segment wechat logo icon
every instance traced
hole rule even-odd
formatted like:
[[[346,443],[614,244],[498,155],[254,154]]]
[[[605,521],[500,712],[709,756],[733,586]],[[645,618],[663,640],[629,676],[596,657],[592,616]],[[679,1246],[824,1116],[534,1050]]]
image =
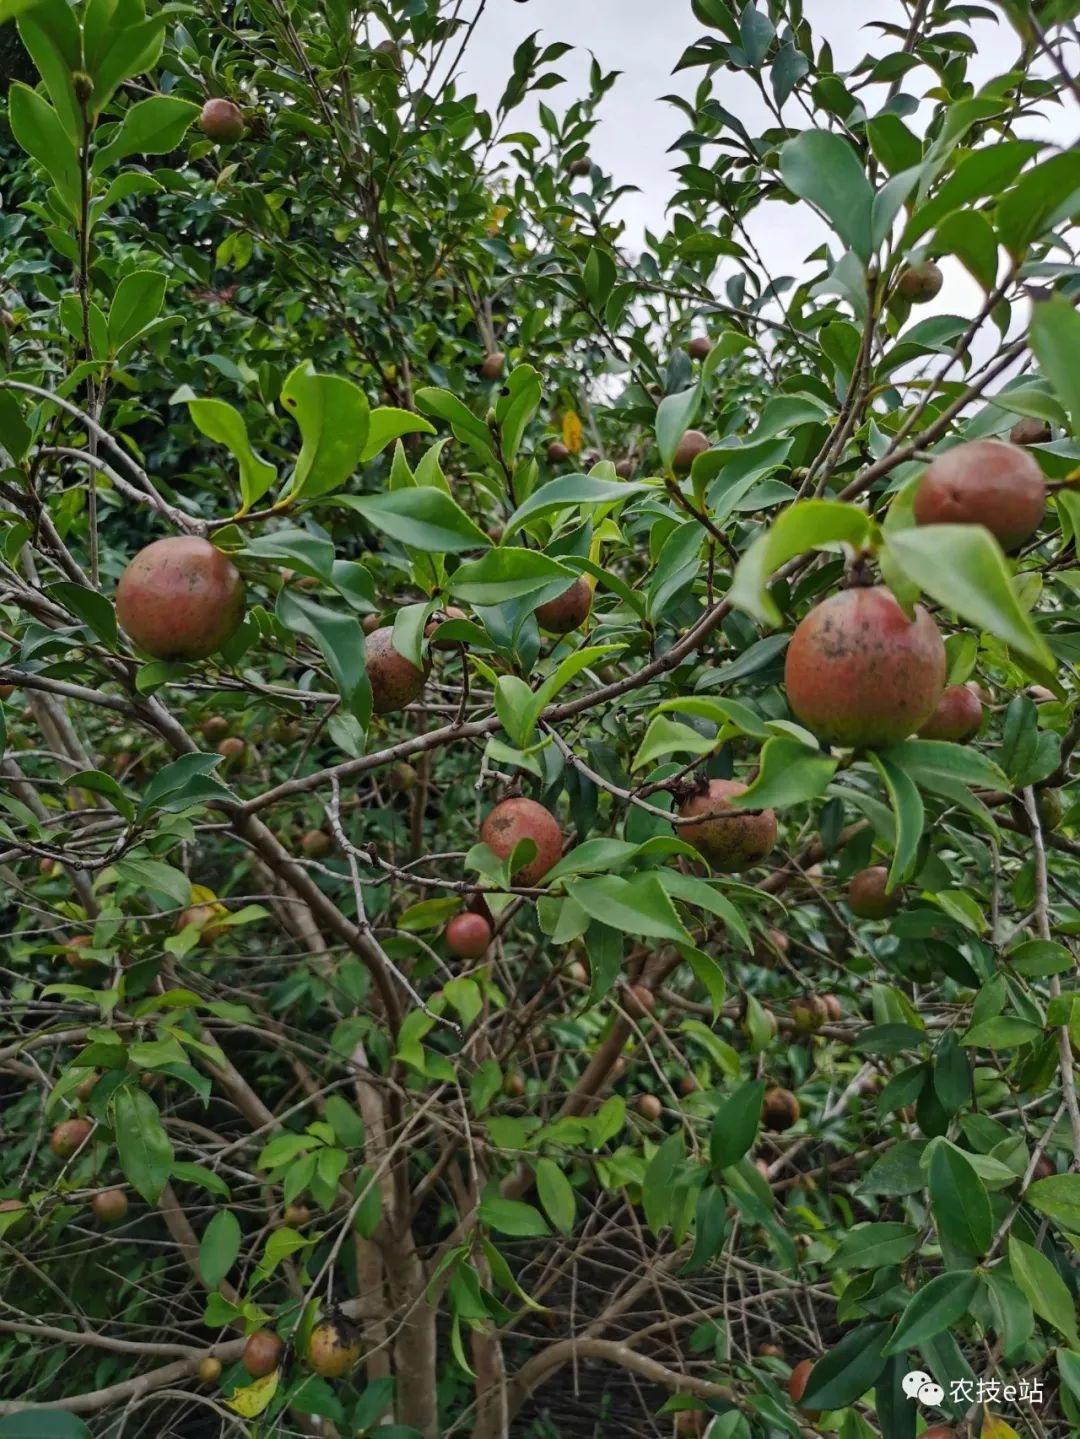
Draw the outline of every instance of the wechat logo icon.
[[[905,1395],[921,1404],[933,1407],[940,1406],[944,1398],[944,1390],[935,1382],[930,1374],[916,1370],[904,1375],[901,1386]]]

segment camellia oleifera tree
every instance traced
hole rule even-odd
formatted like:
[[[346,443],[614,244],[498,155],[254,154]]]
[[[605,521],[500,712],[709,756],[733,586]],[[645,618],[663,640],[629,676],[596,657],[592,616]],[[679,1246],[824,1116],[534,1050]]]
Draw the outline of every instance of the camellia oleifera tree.
[[[676,70],[684,121],[667,230],[633,252],[617,223],[618,183],[589,158],[596,113],[615,78],[594,61],[583,101],[558,104],[564,45],[525,41],[489,114],[458,80],[483,4],[354,0],[147,6],[140,0],[0,0],[6,65],[0,420],[0,881],[4,1018],[0,1047],[0,1435],[385,1434],[389,1439],[611,1432],[763,1436],[1067,1435],[1080,1425],[1075,930],[1076,563],[1080,324],[1071,225],[1080,208],[1080,153],[1056,143],[1076,90],[1072,4],[891,4],[866,59],[843,74],[795,0],[692,0],[703,33]],[[968,71],[985,25],[1014,37],[1012,69],[976,85]],[[789,274],[770,273],[758,247],[768,227],[788,233]],[[964,270],[982,301],[952,314],[942,276]]]

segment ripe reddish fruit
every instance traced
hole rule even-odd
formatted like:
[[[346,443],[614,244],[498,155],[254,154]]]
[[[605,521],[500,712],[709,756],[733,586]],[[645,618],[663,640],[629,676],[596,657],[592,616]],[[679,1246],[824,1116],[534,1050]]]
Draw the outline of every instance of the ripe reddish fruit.
[[[1045,515],[1046,483],[1036,459],[1023,448],[997,440],[979,440],[958,445],[935,458],[922,478],[914,498],[913,514],[917,524],[979,524],[991,531],[1006,552],[1019,548],[1036,532]]]
[[[835,994],[827,993],[821,997],[825,1007],[827,1020],[831,1022],[835,1022],[841,1020],[843,1016],[843,1008],[840,1000]]]
[[[1031,1182],[1034,1182],[1051,1177],[1057,1173],[1056,1167],[1048,1155],[1044,1153],[1039,1156],[1034,1169]]]
[[[562,441],[551,441],[547,447],[547,458],[550,463],[555,464],[562,464],[570,458],[571,453],[568,447]]]
[[[485,356],[480,367],[480,372],[483,379],[493,381],[502,377],[506,363],[506,354],[501,351],[492,351]]]
[[[541,805],[525,796],[503,800],[495,806],[485,819],[481,828],[480,839],[502,860],[508,860],[516,845],[527,838],[536,844],[536,855],[519,868],[512,877],[516,884],[527,887],[537,885],[562,856],[562,839],[557,820]]]
[[[946,687],[934,711],[917,732],[920,738],[945,741],[963,742],[973,737],[982,723],[983,707],[979,696],[965,684]]]
[[[652,990],[645,985],[639,983],[633,985],[626,991],[623,1002],[625,1010],[633,1019],[642,1019],[653,1012],[656,1006],[656,997]]]
[[[800,1117],[800,1107],[798,1099],[791,1091],[778,1087],[773,1087],[767,1091],[763,1098],[762,1111],[762,1119],[766,1128],[774,1132],[783,1132],[795,1125]]]
[[[788,1391],[792,1402],[798,1405],[803,1398],[814,1366],[813,1361],[804,1358],[796,1364],[791,1373],[788,1383]]]
[[[187,536],[157,540],[140,551],[123,572],[116,591],[116,612],[119,622],[135,646],[157,659],[173,661],[202,660],[216,651],[233,635],[244,615],[244,582],[231,560],[206,539]]]
[[[686,348],[688,355],[693,359],[702,361],[708,357],[713,347],[711,340],[706,336],[696,336],[689,341]]]
[[[777,825],[774,811],[769,808],[758,813],[733,811],[735,818],[720,817],[731,808],[730,799],[746,792],[747,787],[738,781],[715,779],[709,782],[706,790],[694,795],[679,807],[680,818],[711,814],[715,817],[676,827],[677,836],[697,848],[715,871],[730,873],[757,865],[771,852],[777,840]]]
[[[576,177],[582,177],[590,174],[592,169],[592,162],[588,156],[584,156],[571,161],[568,167],[569,173]]]
[[[925,303],[935,298],[942,288],[943,276],[939,267],[931,261],[925,261],[909,267],[902,272],[897,285],[897,289],[900,295],[914,304]]]
[[[637,1102],[637,1111],[640,1117],[649,1122],[655,1123],[662,1117],[663,1107],[661,1100],[658,1096],[646,1093],[641,1095]]]
[[[947,670],[945,646],[934,619],[919,605],[911,621],[888,589],[878,586],[845,590],[822,601],[798,624],[786,653],[785,680],[789,705],[797,717],[823,739],[847,747],[874,747],[892,744],[910,735],[932,715],[944,688]]]
[[[52,1151],[56,1156],[65,1159],[71,1158],[84,1144],[90,1136],[93,1127],[90,1121],[84,1118],[72,1118],[60,1122],[54,1128],[51,1134],[49,1144]]]
[[[953,1427],[946,1425],[932,1425],[923,1432],[921,1439],[956,1439],[956,1431]]]
[[[330,835],[323,830],[309,830],[302,837],[300,843],[302,851],[306,857],[317,860],[321,859],[328,855],[333,847],[333,841]]]
[[[846,899],[849,907],[859,919],[876,920],[888,917],[899,909],[903,901],[902,893],[898,887],[887,893],[888,869],[884,866],[872,866],[855,874],[849,882]]]
[[[309,1340],[307,1358],[309,1366],[323,1378],[333,1379],[340,1378],[349,1373],[359,1361],[361,1353],[361,1342],[359,1332],[339,1315],[321,1322],[314,1327]]]
[[[577,579],[560,595],[554,599],[538,606],[535,612],[538,623],[542,629],[550,633],[561,635],[569,633],[582,625],[590,612],[592,600],[592,589],[583,575]]]
[[[262,1329],[252,1334],[246,1341],[241,1357],[244,1367],[253,1378],[263,1378],[279,1367],[284,1347],[283,1341],[272,1330]]]
[[[112,1225],[119,1223],[125,1218],[129,1207],[128,1195],[118,1188],[97,1192],[91,1199],[91,1208],[94,1218],[103,1224]]]
[[[710,443],[707,437],[700,431],[692,429],[686,431],[680,441],[672,460],[672,469],[677,475],[689,472],[696,457],[710,448]]]
[[[220,1378],[222,1371],[222,1364],[216,1357],[208,1356],[200,1361],[198,1368],[198,1378],[203,1383],[208,1384],[217,1382]]]
[[[205,102],[200,113],[200,127],[207,137],[219,142],[233,142],[239,140],[243,134],[245,126],[244,117],[238,106],[228,99],[214,98]]]
[[[1033,445],[1050,442],[1052,436],[1052,431],[1048,422],[1031,417],[1023,417],[1016,422],[1010,431],[1009,436],[1010,442],[1016,445]]]
[[[678,1083],[677,1090],[681,1097],[687,1098],[697,1092],[700,1087],[696,1078],[693,1074],[687,1073],[682,1075]]]
[[[93,946],[93,937],[85,934],[80,934],[69,939],[65,948],[63,956],[66,963],[72,968],[80,970],[94,970],[99,967],[96,960],[81,955],[80,951],[85,948]]]
[[[382,626],[368,635],[365,642],[366,667],[372,691],[373,710],[377,714],[386,714],[402,710],[420,695],[426,682],[426,673],[393,648],[393,626]]]
[[[490,923],[480,914],[464,912],[453,917],[446,926],[446,941],[451,953],[461,958],[474,959],[481,957],[486,951],[492,939],[492,929]]]

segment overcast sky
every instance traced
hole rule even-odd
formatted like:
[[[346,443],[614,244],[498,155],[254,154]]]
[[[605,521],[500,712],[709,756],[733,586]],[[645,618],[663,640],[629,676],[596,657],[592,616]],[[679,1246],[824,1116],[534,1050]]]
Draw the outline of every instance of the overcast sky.
[[[462,78],[463,88],[476,89],[490,109],[498,102],[515,48],[531,31],[540,30],[542,42],[569,41],[580,49],[558,63],[568,83],[545,94],[544,100],[557,109],[585,91],[590,51],[605,69],[624,72],[604,102],[592,154],[619,183],[638,185],[641,193],[627,197],[620,208],[629,245],[636,246],[645,226],[663,227],[664,207],[674,188],[669,171],[677,157],[666,152],[685,126],[683,115],[658,97],[670,92],[691,96],[704,71],[671,73],[685,47],[708,31],[693,15],[689,0],[489,0],[470,49]],[[895,43],[867,25],[876,20],[905,23],[908,9],[898,0],[805,0],[804,11],[818,46],[828,39],[839,71],[850,69],[869,51],[881,56]],[[823,236],[803,223],[791,226],[792,211],[779,205],[766,207],[755,237],[773,273],[792,273]],[[982,21],[973,32],[979,47],[970,75],[976,85],[1009,69],[1019,52],[1016,34],[1004,20],[998,25]],[[725,71],[712,82],[721,101],[757,134],[769,124],[769,116],[750,79]],[[936,303],[920,312],[975,313],[983,295],[956,262],[945,262],[946,285]],[[1075,107],[1053,110],[1051,138],[1067,144],[1080,133]],[[904,89],[918,96],[934,85],[936,77],[925,68],[905,76]],[[867,99],[885,101],[885,87],[874,87]]]

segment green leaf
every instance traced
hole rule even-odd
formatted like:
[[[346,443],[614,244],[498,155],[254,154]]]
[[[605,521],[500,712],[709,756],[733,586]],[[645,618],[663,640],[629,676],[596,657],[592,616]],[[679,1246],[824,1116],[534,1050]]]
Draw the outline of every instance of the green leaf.
[[[486,424],[476,416],[455,396],[444,390],[432,388],[422,388],[416,392],[415,399],[418,409],[450,423],[455,437],[469,448],[475,456],[485,464],[498,469],[498,460],[493,447],[492,436]]]
[[[551,1158],[540,1158],[535,1169],[538,1195],[542,1206],[550,1221],[559,1232],[565,1235],[572,1234],[576,1217],[576,1201],[573,1189],[562,1170]]]
[[[126,1085],[115,1092],[111,1102],[113,1128],[115,1132],[120,1166],[126,1178],[148,1204],[156,1205],[170,1177],[174,1154],[172,1145],[161,1123],[159,1111],[149,1094],[137,1087]]]
[[[359,458],[361,463],[367,463],[394,441],[405,435],[414,433],[435,434],[435,429],[430,422],[410,411],[392,407],[378,407],[370,411],[366,440]]]
[[[716,748],[716,740],[707,738],[698,731],[680,722],[669,719],[666,715],[657,715],[652,720],[631,765],[632,772],[654,764],[658,758],[672,754],[703,755]]]
[[[537,603],[545,602],[542,592],[547,591],[547,598],[553,598],[564,591],[576,577],[576,573],[549,557],[536,551],[499,546],[491,549],[479,560],[466,562],[459,566],[450,581],[450,592],[467,603],[479,606],[495,606],[528,595],[539,595]]]
[[[614,875],[578,880],[567,886],[567,891],[590,917],[623,932],[647,938],[689,943],[689,936],[679,920],[674,908],[657,875],[646,872],[629,881]]]
[[[1056,668],[1054,658],[1016,597],[1006,560],[996,540],[981,526],[940,524],[887,533],[884,550],[901,571],[931,597],[966,620],[998,638],[1042,670],[1051,672]]]
[[[100,176],[125,157],[132,154],[154,155],[167,154],[178,147],[199,112],[199,106],[192,102],[172,95],[153,95],[130,106],[117,129],[107,143],[94,153],[93,173]]]
[[[658,407],[656,421],[657,446],[665,469],[670,471],[675,453],[684,434],[693,424],[700,406],[702,386],[700,381],[693,389],[666,396]]]
[[[58,581],[48,587],[47,594],[62,605],[86,624],[96,637],[110,647],[116,647],[118,636],[115,608],[104,595],[76,583],[67,581]]]
[[[933,1143],[928,1168],[928,1187],[935,1221],[941,1241],[964,1255],[975,1257],[981,1256],[989,1249],[993,1235],[993,1220],[989,1198],[980,1178],[964,1153],[947,1141],[941,1140]]]
[[[948,1330],[968,1314],[980,1288],[980,1277],[976,1271],[949,1271],[936,1277],[915,1293],[908,1303],[897,1327],[885,1348],[885,1354],[895,1354],[916,1346]]]
[[[714,1117],[710,1134],[710,1163],[714,1177],[720,1182],[724,1170],[732,1167],[750,1150],[757,1136],[765,1087],[764,1081],[754,1080],[743,1084],[720,1105]]]
[[[239,466],[242,503],[239,514],[244,514],[267,492],[276,479],[274,467],[259,458],[251,448],[244,419],[234,408],[223,401],[212,399],[193,399],[188,401],[189,411],[193,423],[207,438],[226,447],[237,461]]]
[[[8,98],[8,119],[13,133],[20,146],[45,169],[72,217],[78,216],[80,208],[80,188],[77,147],[66,131],[56,110],[41,95],[16,80],[10,87]]]
[[[1011,1016],[999,1016],[975,1024],[962,1036],[960,1043],[966,1047],[976,1047],[998,1050],[1013,1048],[1035,1041],[1043,1032],[1041,1026],[1030,1021]]]
[[[893,861],[890,869],[888,885],[890,889],[907,878],[914,865],[923,833],[924,807],[917,788],[905,770],[883,754],[870,752],[869,757],[885,785],[893,811],[896,825]]]
[[[504,529],[504,542],[512,534],[532,520],[563,510],[602,506],[614,507],[639,494],[654,487],[646,482],[613,481],[583,474],[569,474],[554,478],[537,490],[516,509]]]
[[[954,212],[938,227],[935,237],[935,253],[939,250],[955,254],[987,293],[991,292],[996,282],[998,248],[997,239],[988,220],[981,211],[970,208]]]
[[[110,348],[114,354],[155,319],[161,310],[166,288],[166,276],[156,271],[140,270],[125,275],[118,285],[109,310],[108,326]]]
[[[352,615],[335,612],[303,595],[283,587],[279,593],[276,608],[277,616],[288,629],[308,637],[318,646],[332,674],[336,686],[348,710],[366,727],[370,717],[371,690],[366,671],[364,637],[358,620]]]
[[[844,1237],[840,1246],[829,1262],[832,1268],[869,1270],[901,1264],[914,1250],[918,1244],[919,1232],[913,1225],[898,1222],[868,1223],[856,1224]]]
[[[490,548],[491,540],[457,504],[450,496],[435,488],[414,487],[394,490],[368,496],[352,496],[350,506],[372,525],[396,540],[416,550],[435,553],[451,553]]]
[[[1075,1303],[1064,1281],[1049,1258],[1039,1250],[1010,1235],[1008,1248],[1009,1264],[1014,1279],[1027,1298],[1034,1312],[1049,1323],[1075,1345],[1079,1343]]]
[[[328,1096],[325,1105],[325,1117],[332,1127],[336,1138],[341,1145],[347,1149],[360,1147],[364,1144],[365,1130],[363,1120],[353,1105],[340,1095],[335,1094]]]
[[[796,503],[782,513],[768,530],[750,545],[738,563],[728,597],[731,604],[744,610],[761,623],[776,626],[782,623],[782,615],[765,588],[772,574],[789,560],[809,550],[844,543],[860,549],[869,537],[871,521],[865,512],[857,506],[837,501],[816,499]]]
[[[836,772],[838,761],[816,749],[812,749],[797,739],[785,735],[772,737],[761,750],[759,773],[745,793],[732,799],[732,806],[739,809],[785,808],[814,800],[824,793]]]
[[[1042,373],[1052,386],[1055,394],[1069,413],[1072,435],[1080,434],[1080,378],[1074,361],[1080,341],[1080,316],[1064,296],[1057,295],[1034,304],[1029,331],[1029,343],[1039,362]]]
[[[14,1414],[0,1420],[0,1439],[92,1439],[91,1432],[85,1423],[75,1415],[58,1411],[29,1411]]]
[[[1009,789],[1009,782],[1003,770],[986,756],[971,746],[941,741],[908,739],[879,753],[917,782],[942,778],[956,780],[968,785],[990,789]]]
[[[874,194],[861,163],[851,145],[837,134],[820,130],[810,130],[787,142],[781,150],[781,171],[785,185],[797,196],[814,204],[825,216],[847,247],[853,250],[865,264],[872,255],[871,225]]]
[[[336,376],[317,374],[310,362],[302,362],[285,379],[280,398],[282,404],[295,419],[302,435],[302,448],[286,493],[289,499],[316,497],[330,493],[345,483],[355,471],[365,447],[369,424],[369,406],[365,395],[351,380]]]
[[[219,1209],[210,1221],[203,1235],[199,1250],[199,1269],[203,1279],[209,1289],[217,1290],[235,1263],[240,1251],[242,1236],[238,1219],[230,1208]]]
[[[1025,1199],[1046,1215],[1068,1230],[1080,1233],[1080,1174],[1054,1175],[1037,1181],[1025,1191]]]
[[[863,1323],[842,1338],[813,1368],[802,1402],[804,1409],[838,1409],[854,1403],[873,1386],[885,1367],[886,1359],[883,1346],[889,1327],[886,1322]]]
[[[516,1237],[544,1237],[550,1233],[546,1222],[537,1209],[525,1203],[503,1197],[493,1188],[485,1192],[478,1208],[479,1222],[497,1232]]]
[[[1074,152],[1065,152],[1044,160],[1026,172],[1014,187],[1002,197],[997,210],[997,225],[1001,241],[1015,258],[1021,258],[1032,240],[1049,230],[1058,222],[1075,214],[1080,206],[1080,157]]]

